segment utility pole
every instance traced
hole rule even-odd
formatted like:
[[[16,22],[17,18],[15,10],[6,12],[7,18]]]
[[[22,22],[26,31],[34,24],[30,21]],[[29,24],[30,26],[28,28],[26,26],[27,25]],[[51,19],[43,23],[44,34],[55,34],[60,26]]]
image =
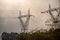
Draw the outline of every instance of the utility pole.
[[[19,11],[19,15],[18,19],[19,19],[22,26],[21,29],[21,33],[27,33],[28,29],[29,22],[30,18],[32,15],[30,15],[30,9],[28,9],[28,15],[21,15],[21,11]],[[25,22],[25,24],[22,19],[22,18],[26,18],[25,17],[27,18]]]
[[[58,18],[59,18],[60,12],[60,7],[56,8],[53,8],[52,10],[50,3],[49,6],[49,10],[42,12],[40,13],[49,13],[51,17],[52,18],[46,21],[47,25],[46,23],[47,26],[52,26],[52,28],[57,27],[57,26],[60,21]],[[56,11],[58,14],[55,18],[52,13],[54,11]],[[48,23],[52,21],[52,24]],[[49,22],[49,20],[50,20],[50,21]]]

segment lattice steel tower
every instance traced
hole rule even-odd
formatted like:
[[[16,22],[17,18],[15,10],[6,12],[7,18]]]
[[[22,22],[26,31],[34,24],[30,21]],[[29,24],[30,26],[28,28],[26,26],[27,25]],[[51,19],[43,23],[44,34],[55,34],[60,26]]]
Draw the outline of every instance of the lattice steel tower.
[[[21,27],[21,33],[24,32],[22,33],[27,33],[28,31],[28,26],[30,18],[32,15],[30,15],[30,9],[28,9],[28,15],[21,15],[21,11],[19,11],[19,17],[18,17],[22,26]],[[26,17],[27,18],[24,24],[23,20],[24,21],[25,20],[21,19]]]
[[[52,18],[46,21],[47,25],[46,23],[47,26],[52,26],[53,28],[58,27],[60,26],[59,24],[60,20],[59,21],[60,11],[60,7],[56,8],[51,8],[51,5],[49,3],[49,10],[42,12],[40,13],[49,13],[51,17]],[[54,12],[55,10],[58,14],[55,18],[52,13],[53,12]],[[50,23],[51,22],[53,23]]]

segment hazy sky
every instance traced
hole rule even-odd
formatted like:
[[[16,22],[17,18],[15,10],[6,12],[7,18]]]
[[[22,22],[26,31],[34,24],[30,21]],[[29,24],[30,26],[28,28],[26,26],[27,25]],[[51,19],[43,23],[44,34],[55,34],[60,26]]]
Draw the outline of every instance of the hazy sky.
[[[20,23],[19,19],[16,18],[16,19],[12,17],[18,17],[19,15],[19,10],[23,11],[22,12],[22,15],[26,15],[29,7],[31,11],[31,14],[35,16],[36,17],[31,17],[30,20],[30,22],[28,26],[29,31],[37,28],[37,29],[41,29],[41,28],[45,29],[49,29],[51,27],[47,27],[45,24],[45,21],[50,18],[50,15],[46,13],[47,14],[41,14],[42,11],[48,10],[48,7],[50,3],[52,8],[56,8],[59,7],[59,3],[60,5],[59,0],[0,0],[0,17],[3,17],[1,18],[0,19],[0,33],[5,31],[6,32],[20,32],[21,27],[19,26],[21,26]],[[55,13],[55,15],[56,15],[56,14]],[[7,17],[7,18],[6,19],[6,17]],[[10,17],[11,17],[11,18],[10,19]]]

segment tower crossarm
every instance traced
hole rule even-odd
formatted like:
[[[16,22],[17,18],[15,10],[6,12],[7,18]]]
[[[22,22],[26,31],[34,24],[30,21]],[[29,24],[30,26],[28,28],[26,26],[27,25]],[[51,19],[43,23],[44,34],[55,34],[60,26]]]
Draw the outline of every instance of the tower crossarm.
[[[45,12],[49,13],[53,21],[55,20],[53,15],[52,12],[52,11],[56,11],[52,9],[50,3],[49,5],[49,9],[50,10],[46,11],[40,13],[47,13]]]
[[[29,23],[30,17],[33,15],[30,15],[30,8],[28,11],[28,15],[21,15],[21,11],[19,11],[19,17],[18,17],[20,21],[22,26],[21,31],[24,31],[22,32],[26,33],[28,29],[27,27]],[[25,22],[23,22],[22,18],[26,18],[25,17],[27,18]]]
[[[42,12],[40,13],[48,13],[49,11],[53,12],[54,11],[58,12],[59,9],[60,11],[60,7],[56,8],[53,8],[49,10]]]

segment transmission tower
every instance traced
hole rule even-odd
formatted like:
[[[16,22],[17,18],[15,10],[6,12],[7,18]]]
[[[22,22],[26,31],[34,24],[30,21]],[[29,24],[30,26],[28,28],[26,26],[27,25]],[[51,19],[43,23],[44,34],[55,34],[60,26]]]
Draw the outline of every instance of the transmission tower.
[[[46,21],[46,22],[48,26],[52,26],[53,28],[56,27],[57,27],[57,26],[60,21],[58,18],[59,18],[60,12],[60,7],[56,8],[53,8],[52,10],[50,3],[49,5],[49,10],[42,12],[40,13],[49,13],[51,17],[52,18]],[[54,11],[56,11],[58,14],[55,18],[52,13]],[[52,24],[48,23],[52,21]]]
[[[28,31],[28,26],[30,18],[32,15],[30,15],[30,9],[28,9],[28,15],[21,15],[21,11],[19,11],[19,17],[18,17],[22,26],[21,29],[21,34],[22,32],[25,33]],[[21,19],[26,17],[27,18],[24,24],[23,20],[24,22],[24,20]]]

